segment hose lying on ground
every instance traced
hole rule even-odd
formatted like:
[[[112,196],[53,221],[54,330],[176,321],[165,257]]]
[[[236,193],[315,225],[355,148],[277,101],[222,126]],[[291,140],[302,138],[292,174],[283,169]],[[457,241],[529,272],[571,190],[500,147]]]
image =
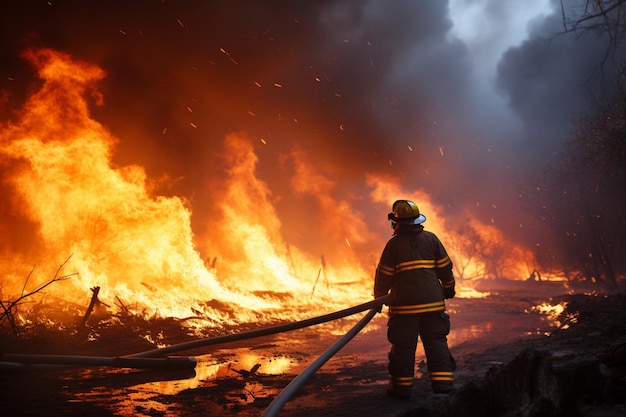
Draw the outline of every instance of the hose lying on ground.
[[[0,354],[0,370],[21,371],[27,370],[60,369],[69,366],[105,366],[147,368],[189,367],[195,366],[195,358],[183,357],[173,358],[169,357],[151,361],[130,361],[130,359],[155,358],[171,353],[201,347],[242,340],[290,331],[338,319],[370,309],[377,311],[388,299],[388,295],[353,307],[324,315],[296,322],[289,323],[233,334],[196,340],[173,345],[166,347],[118,357],[91,357],[87,356],[20,354]]]
[[[262,416],[265,417],[274,417],[280,412],[285,404],[310,377],[324,364],[354,337],[372,319],[377,312],[377,308],[373,308],[347,333],[320,356],[308,367],[289,383],[270,404],[266,409]]]
[[[32,354],[2,354],[0,357],[0,362],[14,362],[24,364],[72,365],[73,366],[104,366],[122,368],[165,369],[193,369],[196,365],[196,359],[192,357],[143,358],[108,357],[94,356],[58,355]]]
[[[380,306],[388,301],[389,295],[386,295],[362,304],[342,310],[324,315],[300,321],[267,327],[238,333],[195,340],[165,347],[124,356],[124,357],[135,358],[157,357],[163,355],[190,349],[264,336],[298,329],[334,320],[358,313],[370,309],[377,309],[374,311],[379,311]]]

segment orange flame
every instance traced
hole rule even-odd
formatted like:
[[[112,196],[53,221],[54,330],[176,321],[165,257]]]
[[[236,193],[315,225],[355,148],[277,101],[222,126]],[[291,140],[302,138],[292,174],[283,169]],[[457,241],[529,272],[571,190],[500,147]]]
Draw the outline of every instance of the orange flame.
[[[305,151],[295,150],[284,158],[293,165],[292,191],[310,206],[299,214],[315,232],[310,245],[318,253],[311,253],[285,239],[281,218],[295,213],[280,213],[280,201],[256,172],[258,159],[251,141],[243,134],[230,134],[224,141],[223,158],[227,168],[219,190],[211,190],[220,219],[208,221],[210,235],[199,238],[192,233],[190,203],[183,197],[154,195],[155,183],[140,165],[115,166],[110,159],[118,139],[89,115],[89,96],[101,105],[102,97],[94,87],[106,74],[99,68],[48,48],[26,52],[25,57],[38,69],[43,85],[26,102],[17,122],[2,127],[0,156],[12,194],[11,207],[36,228],[37,234],[29,237],[32,250],[15,253],[7,248],[0,259],[3,296],[21,291],[26,273],[16,266],[37,263],[38,281],[71,255],[65,272],[79,274],[49,290],[57,296],[83,304],[89,287],[101,286],[100,297],[134,303],[168,316],[183,317],[199,313],[216,323],[248,320],[293,318],[316,311],[327,311],[370,300],[373,272],[386,238],[369,228],[366,210],[357,207],[372,207],[382,213],[397,198],[413,198],[429,216],[428,228],[450,243],[460,234],[448,227],[436,214],[442,211],[423,190],[404,190],[397,179],[370,174],[366,183],[372,190],[369,197],[350,195],[337,199],[337,183],[314,168]],[[480,274],[485,262],[480,256],[470,256],[460,247],[448,247],[455,262]],[[504,240],[493,226],[475,225],[482,240]],[[200,250],[214,260],[206,264]],[[386,216],[376,214],[383,225]]]
[[[73,255],[65,268],[80,271],[71,290],[65,288],[58,293],[69,300],[84,300],[85,289],[98,284],[104,299],[117,297],[128,302],[134,302],[173,316],[184,317],[194,311],[203,311],[214,320],[223,321],[229,318],[223,311],[200,304],[198,300],[217,300],[239,319],[264,309],[271,309],[274,318],[278,318],[276,310],[284,304],[270,293],[287,293],[297,306],[308,305],[316,277],[322,265],[319,258],[309,256],[287,246],[280,237],[280,222],[271,203],[267,185],[255,176],[256,156],[249,140],[237,135],[226,137],[227,178],[225,195],[220,197],[223,220],[218,240],[206,243],[207,250],[222,260],[219,282],[216,268],[207,267],[195,247],[187,201],[180,197],[153,196],[149,193],[152,187],[143,168],[138,166],[114,167],[110,160],[116,140],[102,125],[90,118],[84,93],[105,75],[98,67],[72,60],[68,55],[49,50],[30,51],[26,57],[39,68],[39,75],[45,81],[43,87],[28,100],[18,123],[2,130],[3,155],[15,165],[10,181],[16,193],[14,197],[25,215],[39,227],[37,256],[57,260]],[[6,273],[5,291],[16,291],[25,276],[9,272],[16,262],[1,267]],[[370,299],[370,288],[363,286],[351,290],[350,302]],[[364,271],[347,266],[341,274],[363,278]],[[334,303],[341,303],[349,296],[346,290],[333,293]],[[295,277],[294,265],[299,267],[302,278]]]
[[[534,256],[529,250],[513,243],[504,237],[502,233],[492,225],[487,225],[474,218],[468,211],[465,215],[466,220],[462,222],[460,227],[451,227],[452,222],[437,216],[427,217],[428,229],[438,235],[446,247],[453,262],[456,279],[465,285],[457,292],[460,296],[471,297],[477,297],[482,295],[473,290],[471,280],[477,278],[499,278],[522,279],[527,278],[535,266]],[[374,202],[385,202],[393,200],[393,196],[404,195],[414,196],[414,200],[419,202],[420,211],[424,213],[440,213],[444,210],[432,202],[430,197],[424,190],[403,190],[394,179],[370,175],[367,182],[373,189],[371,196]]]

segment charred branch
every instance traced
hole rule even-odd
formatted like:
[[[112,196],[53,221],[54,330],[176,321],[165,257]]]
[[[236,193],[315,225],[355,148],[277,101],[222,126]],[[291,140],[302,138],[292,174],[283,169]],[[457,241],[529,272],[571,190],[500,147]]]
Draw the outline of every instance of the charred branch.
[[[315,282],[312,289],[311,294],[312,297],[318,284],[320,277],[323,275],[326,284],[326,288],[329,294],[330,294],[330,285],[326,270],[327,270],[326,265],[326,261],[324,255],[321,255],[321,266],[318,271]]]
[[[91,300],[89,305],[82,320],[81,321],[80,326],[83,327],[85,326],[88,319],[91,314],[96,306],[101,304],[100,299],[99,301],[98,296],[100,289],[101,288],[97,286],[91,288],[92,294]]]
[[[20,333],[22,329],[17,318],[23,305],[34,296],[43,292],[46,288],[54,283],[69,279],[74,275],[78,275],[75,273],[61,276],[60,272],[72,256],[71,254],[57,269],[53,277],[46,282],[37,286],[32,290],[27,292],[26,290],[28,282],[32,276],[34,269],[30,271],[26,279],[21,292],[19,296],[15,299],[0,300],[0,306],[2,310],[0,314],[0,326],[6,320],[12,332],[16,335]]]
[[[120,314],[123,316],[127,316],[131,313],[129,313],[129,309],[117,295],[115,296],[116,302],[116,304],[121,312]]]

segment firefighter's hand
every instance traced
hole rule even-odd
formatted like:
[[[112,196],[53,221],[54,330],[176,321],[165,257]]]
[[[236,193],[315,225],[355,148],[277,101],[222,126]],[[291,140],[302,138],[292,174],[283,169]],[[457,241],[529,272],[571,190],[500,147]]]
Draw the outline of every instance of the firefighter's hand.
[[[384,303],[382,303],[378,306],[377,313],[381,313],[382,312],[382,308]],[[379,297],[374,297],[377,298]]]
[[[450,299],[454,297],[455,295],[455,288],[453,287],[449,288],[444,288],[444,298],[446,299]]]

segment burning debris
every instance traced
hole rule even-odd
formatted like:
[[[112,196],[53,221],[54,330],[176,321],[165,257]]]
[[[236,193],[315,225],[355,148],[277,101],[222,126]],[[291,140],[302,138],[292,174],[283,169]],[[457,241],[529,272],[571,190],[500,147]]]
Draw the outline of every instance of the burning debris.
[[[26,289],[32,276],[34,270],[30,271],[23,285],[21,293],[16,298],[0,299],[0,306],[3,310],[0,314],[0,333],[7,324],[13,335],[18,335],[27,330],[31,320],[29,311],[26,311],[25,305],[31,303],[32,300],[43,295],[46,288],[56,283],[67,280],[76,275],[75,273],[64,275],[59,275],[69,257],[56,271],[53,277],[43,284],[38,284],[32,289],[27,291]]]

